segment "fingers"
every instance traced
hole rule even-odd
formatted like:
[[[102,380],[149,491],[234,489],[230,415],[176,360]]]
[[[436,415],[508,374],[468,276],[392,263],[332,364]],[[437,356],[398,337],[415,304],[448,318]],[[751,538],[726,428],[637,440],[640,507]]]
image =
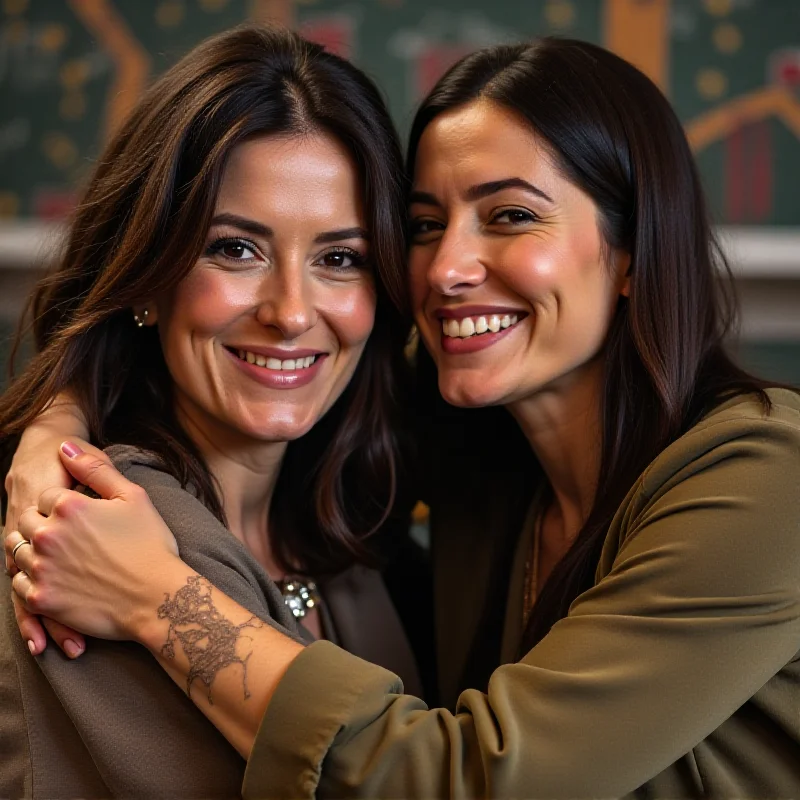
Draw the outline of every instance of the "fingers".
[[[12,601],[15,617],[21,636],[25,640],[30,651],[33,655],[37,655],[44,651],[46,644],[46,634],[38,618],[24,607],[23,602],[16,592],[12,592]]]
[[[47,518],[41,514],[35,507],[30,507],[21,513],[18,520],[18,527],[17,531],[12,531],[5,539],[5,545],[6,553],[10,555],[14,547],[20,540],[20,538],[33,542]],[[18,559],[15,559],[18,568],[20,565]]]
[[[130,496],[138,493],[139,487],[129,481],[120,473],[116,469],[102,452],[92,448],[93,452],[86,452],[71,441],[62,443],[60,451],[63,464],[75,479],[80,483],[94,490],[101,498],[110,500]]]
[[[9,552],[5,547],[6,539],[15,529],[7,525],[3,530],[4,555],[5,567],[7,574],[13,577],[17,570],[17,568]]]
[[[52,514],[58,509],[64,513],[68,506],[72,504],[77,505],[83,503],[86,499],[85,495],[79,493],[73,490],[57,487],[53,487],[44,491],[40,496],[38,500],[38,510],[40,514],[47,516]]]
[[[4,540],[4,549],[7,561],[13,565],[13,570],[8,573],[12,575],[23,569],[20,559],[24,558],[25,553],[20,552],[26,550],[32,550],[31,546],[24,546],[24,543],[30,544],[27,539],[20,534],[19,531],[13,531],[6,536]]]
[[[41,621],[50,636],[58,645],[65,654],[71,658],[77,658],[85,651],[85,640],[83,635],[66,626],[47,617],[42,617]]]

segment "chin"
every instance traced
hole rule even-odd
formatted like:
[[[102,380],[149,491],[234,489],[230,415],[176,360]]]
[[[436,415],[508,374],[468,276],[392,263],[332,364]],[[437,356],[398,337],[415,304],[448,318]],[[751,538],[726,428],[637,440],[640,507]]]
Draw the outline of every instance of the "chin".
[[[237,427],[250,438],[265,442],[289,442],[300,438],[309,432],[314,426],[319,417],[309,419],[305,417],[294,418],[290,416],[279,419],[266,420],[262,419],[252,419]]]
[[[443,380],[440,374],[439,389],[444,400],[451,405],[462,408],[477,408],[505,404],[505,393],[492,386],[478,380]]]

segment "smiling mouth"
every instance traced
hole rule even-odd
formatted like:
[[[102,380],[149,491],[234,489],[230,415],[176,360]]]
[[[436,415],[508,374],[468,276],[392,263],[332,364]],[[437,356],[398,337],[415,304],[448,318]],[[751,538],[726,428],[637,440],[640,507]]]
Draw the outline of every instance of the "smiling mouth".
[[[226,348],[235,356],[241,360],[253,365],[276,371],[298,371],[307,369],[313,365],[321,355],[314,355],[292,359],[285,359],[283,360],[272,357],[268,357],[248,351],[230,348]]]
[[[460,319],[447,318],[441,320],[443,337],[463,339],[481,336],[488,333],[495,333],[514,326],[524,317],[516,314],[494,314],[469,317],[464,317]]]

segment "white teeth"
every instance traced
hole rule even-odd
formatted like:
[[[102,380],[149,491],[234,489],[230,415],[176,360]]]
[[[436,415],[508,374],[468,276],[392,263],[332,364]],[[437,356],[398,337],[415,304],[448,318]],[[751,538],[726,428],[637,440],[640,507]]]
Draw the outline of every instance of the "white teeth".
[[[445,320],[444,329],[444,334],[451,337],[458,337],[460,334],[460,326],[458,320],[453,319]]]
[[[474,335],[480,335],[490,331],[496,332],[516,324],[519,320],[519,315],[497,315],[473,317],[465,317],[460,320],[448,318],[442,320],[442,331],[445,336],[453,338],[468,338]]]
[[[316,361],[317,356],[311,356],[295,359],[290,359],[282,360],[272,357],[266,357],[262,355],[243,350],[236,350],[240,359],[252,364],[272,370],[296,370],[308,368]]]

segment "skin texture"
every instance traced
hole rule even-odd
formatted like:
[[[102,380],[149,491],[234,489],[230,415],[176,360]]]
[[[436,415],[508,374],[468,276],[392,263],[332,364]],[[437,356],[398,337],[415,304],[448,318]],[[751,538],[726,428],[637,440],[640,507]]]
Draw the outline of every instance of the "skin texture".
[[[157,326],[167,367],[175,383],[178,417],[197,445],[220,486],[229,527],[277,581],[284,572],[273,559],[267,534],[270,501],[287,443],[305,434],[329,410],[351,379],[373,327],[376,299],[358,172],[350,154],[336,139],[324,133],[297,137],[254,137],[234,149],[226,166],[205,248],[192,271],[173,291],[134,310],[147,326]],[[267,351],[286,360],[294,350],[324,354],[310,383],[292,388],[275,388],[252,377],[260,368],[243,363],[226,348]],[[36,504],[42,488],[72,485],[61,465],[47,473],[47,484],[12,484],[12,501],[19,510],[8,520],[14,530],[21,509]],[[34,653],[45,647],[44,634],[36,622],[17,604],[18,622]],[[85,643],[62,628],[53,627],[56,640],[77,656]],[[65,434],[85,435],[64,412],[50,419],[43,434],[49,442],[56,420],[67,425]],[[318,637],[321,633],[318,611],[312,610],[303,622]],[[19,468],[10,474],[28,472],[24,447]],[[52,448],[63,440],[58,433]],[[43,443],[36,437],[37,452]]]
[[[338,142],[325,134],[297,138],[257,137],[235,148],[225,169],[206,249],[189,275],[167,297],[159,299],[147,322],[157,324],[167,365],[176,385],[180,412],[184,422],[198,430],[210,446],[259,460],[263,442],[285,443],[306,433],[337,399],[352,376],[373,325],[375,301],[367,240],[350,234],[320,244],[318,237],[346,229],[365,229],[357,170],[349,154]],[[247,376],[225,347],[231,345],[290,349],[307,348],[328,354],[315,381],[293,390],[266,388]],[[271,234],[254,232],[255,224],[271,230]],[[219,221],[225,218],[240,217],[241,223]]]
[[[544,517],[539,577],[543,580],[576,534],[591,509],[599,464],[599,392],[602,373],[602,348],[618,299],[628,293],[629,255],[609,249],[599,231],[597,207],[589,197],[563,175],[550,148],[516,113],[488,101],[480,100],[437,117],[423,133],[417,155],[410,214],[413,239],[409,260],[412,297],[418,329],[438,368],[439,388],[448,403],[466,407],[504,405],[515,416],[548,474],[556,499]],[[471,306],[516,310],[521,321],[495,344],[476,352],[453,354],[444,349],[440,313]],[[487,184],[511,179],[525,182],[533,187],[509,186],[498,189]]]

